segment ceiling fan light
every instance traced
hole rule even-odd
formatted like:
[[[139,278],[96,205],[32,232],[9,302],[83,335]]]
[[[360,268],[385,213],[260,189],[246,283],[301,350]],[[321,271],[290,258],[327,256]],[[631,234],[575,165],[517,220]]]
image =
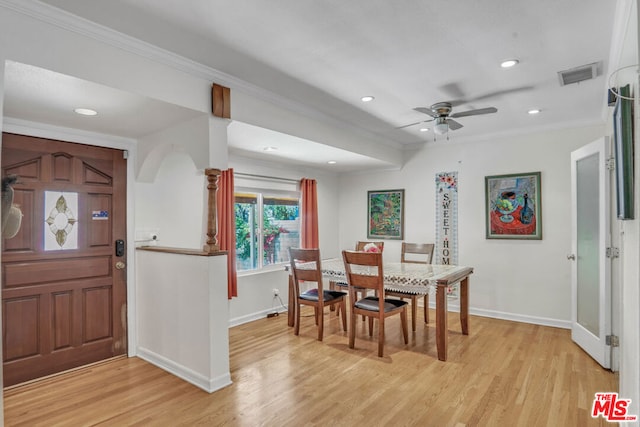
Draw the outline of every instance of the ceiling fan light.
[[[434,127],[434,132],[439,135],[442,135],[448,132],[448,125],[445,120],[440,121],[440,119],[437,124]]]

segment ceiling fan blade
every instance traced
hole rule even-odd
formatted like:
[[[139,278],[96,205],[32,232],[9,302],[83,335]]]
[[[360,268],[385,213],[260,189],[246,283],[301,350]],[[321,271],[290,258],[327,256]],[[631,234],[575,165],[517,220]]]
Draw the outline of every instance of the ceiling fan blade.
[[[422,121],[421,121],[405,125],[393,128],[396,129],[401,129],[412,126],[422,123],[429,122],[433,121],[433,119],[428,120]]]
[[[408,127],[413,126],[417,124],[421,123],[423,122],[416,122],[414,123],[413,123],[397,127],[393,128],[396,129],[402,129]]]
[[[461,112],[452,114],[448,117],[456,118],[459,117],[463,117],[477,115],[487,114],[492,113],[496,113],[498,110],[494,107],[488,107],[486,108],[478,109]]]
[[[438,117],[437,116],[430,108],[422,107],[415,107],[414,110],[428,115],[434,118]]]
[[[500,96],[510,94],[527,91],[534,89],[534,86],[524,86],[507,89],[494,91],[483,95],[478,96],[468,100],[470,102],[485,100],[486,99]]]
[[[458,83],[452,82],[453,83],[448,83],[441,86],[438,89],[442,91],[448,96],[454,98],[464,98],[465,96],[463,91]]]
[[[454,107],[491,98],[498,97],[515,93],[528,91],[534,89],[535,87],[531,85],[516,87],[505,89],[497,90],[479,95],[474,97],[466,97],[458,83],[449,83],[439,87],[439,89],[452,98],[449,103]]]
[[[459,129],[463,127],[463,125],[456,121],[449,118],[448,117],[446,121],[448,125],[450,130],[455,130]]]

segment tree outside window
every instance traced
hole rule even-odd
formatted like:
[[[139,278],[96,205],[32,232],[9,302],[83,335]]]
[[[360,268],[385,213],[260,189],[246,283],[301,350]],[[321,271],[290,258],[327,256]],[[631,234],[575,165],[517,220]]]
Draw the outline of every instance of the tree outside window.
[[[258,192],[248,193],[235,193],[236,245],[236,264],[238,271],[259,269],[266,266],[288,262],[288,247],[299,247],[300,242],[299,197],[291,195],[274,195]]]

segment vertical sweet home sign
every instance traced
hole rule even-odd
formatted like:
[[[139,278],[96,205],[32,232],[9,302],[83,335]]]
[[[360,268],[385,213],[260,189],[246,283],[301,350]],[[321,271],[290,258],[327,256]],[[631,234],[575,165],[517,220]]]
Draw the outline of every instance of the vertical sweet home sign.
[[[436,264],[445,264],[456,265],[458,261],[458,179],[457,172],[442,172],[436,174],[435,178],[436,188],[436,240],[434,258],[433,262]],[[448,293],[453,297],[457,297],[457,288],[450,287]]]

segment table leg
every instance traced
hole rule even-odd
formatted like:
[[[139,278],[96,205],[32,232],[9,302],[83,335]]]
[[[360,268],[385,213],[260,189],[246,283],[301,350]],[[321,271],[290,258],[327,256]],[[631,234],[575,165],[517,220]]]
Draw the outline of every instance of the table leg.
[[[464,335],[469,335],[468,326],[468,309],[469,305],[468,296],[468,277],[460,282],[460,314],[461,330]]]
[[[436,294],[436,339],[438,359],[442,361],[447,361],[447,344],[448,340],[447,307],[447,285],[437,285]]]
[[[291,275],[289,275],[288,284],[288,326],[293,328],[295,321],[295,308],[296,310],[295,304],[293,292],[294,292],[293,280]]]

